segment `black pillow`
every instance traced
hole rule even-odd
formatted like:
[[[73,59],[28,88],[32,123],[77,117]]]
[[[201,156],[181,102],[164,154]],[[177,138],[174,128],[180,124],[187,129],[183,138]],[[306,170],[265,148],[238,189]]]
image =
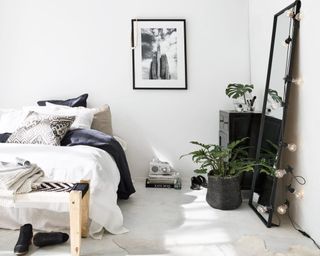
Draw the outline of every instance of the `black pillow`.
[[[9,137],[10,137],[11,133],[2,133],[4,134],[0,134],[0,143],[5,143]]]
[[[88,94],[83,94],[76,98],[69,99],[65,100],[42,100],[37,102],[38,105],[41,106],[46,106],[46,102],[49,102],[54,104],[67,106],[72,107],[87,107],[87,102]]]

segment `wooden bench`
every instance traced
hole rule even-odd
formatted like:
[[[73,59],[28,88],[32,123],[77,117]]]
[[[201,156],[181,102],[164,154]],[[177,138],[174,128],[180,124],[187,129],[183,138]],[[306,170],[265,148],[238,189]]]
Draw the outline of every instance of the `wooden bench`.
[[[69,204],[70,233],[71,256],[80,256],[81,238],[82,236],[84,238],[88,236],[89,205],[90,198],[89,180],[81,180],[80,183],[76,183],[73,189],[69,192],[62,192],[34,191],[30,193],[16,195],[14,205],[14,207],[19,208],[31,208],[46,209],[46,205],[49,203],[65,203]]]

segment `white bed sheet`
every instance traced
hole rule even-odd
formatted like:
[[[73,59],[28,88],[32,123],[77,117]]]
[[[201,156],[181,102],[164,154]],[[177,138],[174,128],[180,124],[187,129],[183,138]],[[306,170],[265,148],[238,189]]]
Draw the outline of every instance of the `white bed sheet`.
[[[128,231],[123,226],[123,216],[117,202],[117,191],[120,178],[119,171],[113,159],[107,152],[93,147],[85,146],[62,147],[42,145],[14,144],[0,144],[0,161],[13,161],[15,157],[23,158],[37,164],[45,172],[45,176],[56,181],[62,181],[77,182],[81,179],[90,179],[90,185],[91,195],[90,202],[90,212],[89,216],[91,220],[89,232],[92,237],[97,237],[97,234],[101,234],[103,227],[109,232],[113,234],[120,234]],[[51,203],[46,210],[40,209],[20,209],[0,207],[0,228],[4,228],[15,229],[24,224],[30,222],[36,229],[47,230],[54,227],[62,228],[68,226],[68,220],[66,212],[68,211],[68,205]]]

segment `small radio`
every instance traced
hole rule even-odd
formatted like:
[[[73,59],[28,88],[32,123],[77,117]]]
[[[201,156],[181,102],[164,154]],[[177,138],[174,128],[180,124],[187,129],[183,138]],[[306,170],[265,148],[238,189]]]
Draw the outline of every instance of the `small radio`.
[[[168,162],[163,162],[158,159],[153,159],[150,163],[149,175],[171,175],[173,171]]]

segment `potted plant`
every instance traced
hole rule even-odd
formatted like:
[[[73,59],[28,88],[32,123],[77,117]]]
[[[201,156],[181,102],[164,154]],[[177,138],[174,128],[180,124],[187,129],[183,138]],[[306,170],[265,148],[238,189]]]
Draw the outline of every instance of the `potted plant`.
[[[254,86],[251,84],[246,84],[234,83],[228,85],[225,92],[228,97],[236,100],[235,105],[236,110],[240,112],[243,111],[253,111],[254,109],[254,104],[256,97],[251,98],[251,94],[253,90]]]
[[[266,144],[262,145],[260,157],[257,163],[259,167],[259,174],[257,177],[256,183],[255,192],[259,194],[259,198],[258,203],[261,205],[268,206],[270,205],[270,201],[272,190],[274,179],[276,175],[276,170],[277,154],[279,147],[270,140],[266,140]]]
[[[244,172],[253,171],[255,164],[255,162],[249,159],[246,147],[240,145],[248,138],[244,138],[230,143],[226,148],[213,144],[205,144],[195,141],[189,142],[200,147],[200,149],[191,152],[180,157],[191,155],[194,163],[200,164],[199,168],[194,171],[197,173],[208,173],[208,185],[206,199],[209,205],[216,209],[229,210],[238,208],[242,202],[241,192],[240,188],[241,174]]]

